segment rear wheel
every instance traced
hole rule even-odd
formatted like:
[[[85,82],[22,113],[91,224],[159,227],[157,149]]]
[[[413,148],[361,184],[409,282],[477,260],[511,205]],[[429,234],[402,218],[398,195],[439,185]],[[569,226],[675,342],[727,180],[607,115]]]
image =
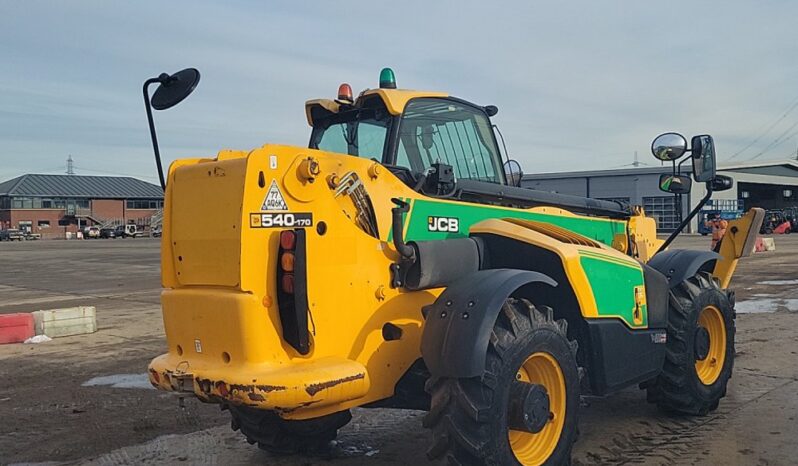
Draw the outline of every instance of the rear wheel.
[[[554,321],[551,309],[537,309],[525,300],[508,299],[495,323],[488,348],[485,371],[481,377],[429,379],[427,390],[432,394],[432,405],[423,425],[433,430],[433,443],[427,454],[432,459],[446,457],[450,464],[497,465],[521,464],[525,465],[564,464],[568,462],[576,436],[579,399],[579,378],[576,360],[577,343],[568,341],[566,320]]]
[[[233,430],[240,430],[250,444],[257,443],[258,447],[266,451],[277,454],[313,453],[322,452],[329,448],[330,442],[336,438],[338,430],[351,420],[351,415],[348,410],[317,418],[305,420],[289,420],[283,419],[273,412],[238,406],[229,405],[232,417],[231,426]]]
[[[702,272],[671,289],[668,326],[666,357],[662,373],[648,385],[648,399],[667,411],[698,415],[703,415],[717,408],[720,399],[725,396],[728,382],[732,374],[734,354],[734,338],[735,332],[733,304],[726,293],[721,290],[716,280],[708,272]]]

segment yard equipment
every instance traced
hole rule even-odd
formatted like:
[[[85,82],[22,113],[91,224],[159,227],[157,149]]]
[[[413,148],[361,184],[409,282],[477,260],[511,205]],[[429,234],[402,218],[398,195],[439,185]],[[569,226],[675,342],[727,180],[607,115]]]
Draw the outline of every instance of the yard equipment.
[[[792,230],[792,220],[781,210],[768,210],[765,214],[765,218],[760,229],[760,234],[789,234]]]
[[[731,187],[730,179],[715,175],[715,146],[710,136],[696,136],[688,150],[685,138],[670,132],[655,139],[652,150],[659,159],[673,161],[674,173],[661,179],[661,188],[672,193],[688,193],[692,179],[674,171],[679,158],[692,157],[695,181],[707,183],[707,196],[666,242],[657,239],[655,222],[637,206],[521,188],[519,163],[503,160],[490,118],[498,114],[496,106],[480,106],[442,93],[398,90],[392,69],[380,73],[380,86],[354,96],[348,83],[340,86],[336,99],[310,100],[304,107],[312,131],[308,148],[269,144],[250,151],[223,150],[215,157],[175,160],[162,181],[165,191],[162,245],[162,303],[168,350],[149,364],[150,382],[159,389],[192,395],[230,410],[233,428],[265,450],[286,454],[323,448],[350,419],[353,407],[390,407],[428,410],[423,425],[431,430],[430,458],[446,457],[458,464],[560,464],[568,460],[576,435],[580,394],[605,395],[637,383],[647,390],[649,400],[670,411],[702,416],[717,407],[731,374],[734,354],[734,299],[727,286],[739,258],[750,253],[763,213],[755,209],[731,223],[719,252],[665,249],[715,191]],[[158,166],[160,159],[150,106],[161,111],[183,100],[195,87],[200,73],[191,69],[147,80],[144,93]],[[147,86],[160,84],[150,100]]]

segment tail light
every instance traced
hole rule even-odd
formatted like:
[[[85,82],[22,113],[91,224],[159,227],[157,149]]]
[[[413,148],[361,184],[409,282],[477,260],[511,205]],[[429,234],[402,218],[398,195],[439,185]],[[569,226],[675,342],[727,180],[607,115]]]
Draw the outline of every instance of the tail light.
[[[285,230],[280,233],[279,243],[277,275],[277,294],[279,311],[284,340],[297,350],[301,355],[309,354],[308,306],[307,291],[306,247],[306,238],[304,228],[295,230]]]
[[[292,273],[294,271],[295,259],[295,255],[291,252],[285,252],[281,255],[281,259],[280,261],[281,267],[284,272]]]
[[[296,243],[296,232],[292,230],[285,230],[280,233],[280,246],[282,250],[294,250]]]

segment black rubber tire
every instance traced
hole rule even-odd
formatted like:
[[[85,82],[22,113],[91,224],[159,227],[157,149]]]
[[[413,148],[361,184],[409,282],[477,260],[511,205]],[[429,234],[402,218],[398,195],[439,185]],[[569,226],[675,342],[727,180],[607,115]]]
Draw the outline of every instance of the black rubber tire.
[[[656,403],[663,411],[694,415],[705,415],[718,407],[719,400],[725,396],[728,382],[732,375],[734,360],[735,316],[733,299],[721,289],[716,279],[707,272],[701,272],[671,289],[670,295],[666,351],[666,355],[663,370],[657,378],[647,385],[647,397],[649,402]],[[698,315],[708,305],[714,305],[722,314],[726,331],[726,343],[724,363],[719,376],[715,382],[706,386],[699,378],[695,368],[696,359],[694,351],[695,332],[698,326]]]
[[[565,382],[566,418],[557,446],[545,464],[556,465],[569,464],[572,448],[576,438],[580,391],[579,371],[576,359],[577,343],[567,339],[567,324],[565,320],[554,321],[551,308],[536,309],[529,301],[509,298],[503,307],[494,326],[487,352],[485,373],[481,376],[470,378],[431,378],[425,387],[432,397],[431,410],[424,418],[423,425],[432,430],[433,442],[427,453],[430,459],[446,458],[451,465],[503,465],[520,464],[513,453],[508,437],[507,410],[510,386],[523,362],[534,352],[546,352],[553,356],[562,370]]]
[[[322,452],[328,449],[331,441],[337,437],[337,431],[351,420],[351,413],[347,410],[321,417],[305,420],[287,420],[283,419],[273,412],[238,406],[230,405],[229,409],[232,416],[231,427],[234,431],[240,430],[250,444],[257,443],[258,447],[271,453],[285,455],[303,452],[312,454]]]

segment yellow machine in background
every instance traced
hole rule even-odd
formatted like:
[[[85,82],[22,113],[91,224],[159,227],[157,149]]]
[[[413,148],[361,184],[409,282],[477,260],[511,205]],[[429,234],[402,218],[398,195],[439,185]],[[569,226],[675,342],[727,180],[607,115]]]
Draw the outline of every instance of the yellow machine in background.
[[[580,394],[605,395],[635,384],[644,384],[651,400],[668,410],[701,415],[717,407],[731,373],[734,344],[733,303],[725,289],[739,257],[751,252],[750,236],[762,219],[752,214],[741,219],[721,248],[721,253],[663,249],[669,242],[656,239],[656,224],[640,207],[519,188],[521,173],[503,160],[490,119],[497,111],[440,93],[398,90],[391,69],[384,69],[377,89],[363,91],[355,100],[349,85],[342,85],[335,100],[308,100],[305,111],[312,131],[308,148],[267,144],[251,151],[222,151],[215,157],[174,161],[162,183],[165,188],[162,246],[163,314],[169,352],[154,359],[149,368],[150,382],[159,389],[189,394],[231,410],[233,427],[267,451],[289,453],[322,449],[350,419],[349,408],[381,406],[429,410],[424,423],[433,432],[429,458],[445,457],[464,464],[557,464],[567,461],[575,438]],[[728,184],[714,173],[714,149],[711,136],[694,137],[690,151],[683,137],[669,133],[655,140],[654,155],[671,161],[691,153],[696,181],[707,182],[709,193]],[[163,110],[183,100],[199,82],[199,72],[191,69],[146,81],[144,91],[159,173],[161,164],[150,107]],[[669,192],[688,189],[692,179],[675,173],[660,183]],[[160,86],[150,100],[147,88],[156,82]],[[666,351],[680,355],[680,361],[665,360]]]

